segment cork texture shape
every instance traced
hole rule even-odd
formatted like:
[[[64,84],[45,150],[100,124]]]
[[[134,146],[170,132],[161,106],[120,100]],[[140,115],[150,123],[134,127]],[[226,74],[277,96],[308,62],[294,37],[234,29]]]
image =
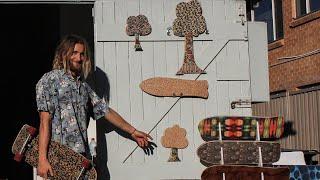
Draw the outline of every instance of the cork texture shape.
[[[184,128],[180,128],[178,125],[174,125],[173,127],[165,129],[164,136],[161,137],[161,142],[164,147],[169,148],[173,148],[182,149],[187,147],[188,145],[188,141],[186,138],[186,131]]]
[[[173,78],[155,77],[157,78],[152,78],[145,80],[140,84],[140,88],[145,92],[149,94],[154,96],[167,97],[193,97],[208,98],[209,95],[208,90],[208,82],[205,80],[188,80]]]

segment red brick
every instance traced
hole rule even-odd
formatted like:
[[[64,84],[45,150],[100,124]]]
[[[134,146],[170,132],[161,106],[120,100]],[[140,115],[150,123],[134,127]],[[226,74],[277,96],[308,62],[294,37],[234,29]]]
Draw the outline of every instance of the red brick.
[[[284,40],[284,45],[278,48],[269,51],[268,56],[269,65],[275,64],[281,62],[278,58],[300,55],[315,50],[320,49],[320,17],[320,11],[316,12],[295,20],[292,16],[292,0],[283,0]],[[304,85],[312,84],[320,82],[320,53],[315,55],[314,55],[297,60],[289,62],[280,65],[269,67],[269,74],[270,92],[273,92],[283,90],[287,90]],[[317,18],[294,27],[290,27],[291,23],[302,22],[306,19],[310,18],[310,16]]]

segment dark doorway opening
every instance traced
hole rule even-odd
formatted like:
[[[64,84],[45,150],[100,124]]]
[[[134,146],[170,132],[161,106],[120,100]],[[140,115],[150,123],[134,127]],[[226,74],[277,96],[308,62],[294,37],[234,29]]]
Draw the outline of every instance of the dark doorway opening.
[[[1,98],[2,102],[0,128],[0,161],[2,165],[0,172],[0,179],[32,179],[32,167],[24,163],[16,163],[11,152],[11,147],[16,135],[23,124],[28,124],[38,128],[39,120],[36,108],[35,95],[35,85],[44,73],[50,71],[55,49],[61,38],[67,34],[77,34],[86,38],[93,53],[94,41],[94,32],[92,12],[93,4],[0,4],[0,39],[1,53],[0,57],[1,61],[1,85],[2,89]]]

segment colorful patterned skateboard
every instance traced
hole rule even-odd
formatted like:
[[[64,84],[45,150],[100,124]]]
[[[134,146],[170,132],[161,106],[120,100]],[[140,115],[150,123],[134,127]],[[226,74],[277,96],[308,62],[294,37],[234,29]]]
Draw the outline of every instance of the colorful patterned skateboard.
[[[320,178],[320,165],[296,165],[292,166],[289,166],[290,170],[290,180],[300,180],[304,179],[311,180],[319,180]]]
[[[182,79],[172,78],[154,77],[156,78],[151,78],[143,81],[140,85],[140,87],[143,91],[147,93],[155,96],[166,97],[195,97],[208,98],[208,82],[205,80],[186,80]]]
[[[286,167],[281,167],[277,168],[267,167],[247,166],[239,165],[234,166],[226,165],[221,165],[217,166],[211,166],[204,170],[201,176],[201,180],[223,180],[223,172],[225,175],[225,180],[234,180],[235,178],[238,180],[261,180],[261,173],[263,173],[264,179],[267,180],[288,180],[289,178],[289,169]]]
[[[283,117],[274,117],[270,118],[262,117],[253,117],[249,116],[245,117],[241,116],[237,117],[233,116],[214,116],[216,117],[211,117],[200,121],[198,127],[201,136],[204,141],[210,141],[219,139],[219,122],[221,123],[222,139],[229,140],[255,140],[257,132],[257,120],[259,123],[259,132],[261,140],[278,139],[283,136],[284,128],[284,121]]]
[[[91,164],[91,162],[82,155],[74,151],[70,148],[57,142],[51,141],[48,148],[48,158],[53,170],[54,176],[48,179],[80,179],[83,177],[87,177],[90,179],[97,179],[97,174],[95,168]],[[15,154],[14,159],[19,162],[24,160],[33,167],[37,167],[38,159],[38,142],[39,138],[36,135],[36,129],[33,127],[25,124],[21,129],[16,138],[13,144],[12,149],[12,153]]]
[[[231,141],[227,140],[225,141],[212,141],[204,143],[197,148],[197,154],[201,161],[204,165],[208,166],[221,163],[221,146],[223,149],[223,156],[224,164],[259,164],[259,147],[261,147],[262,163],[266,164],[270,164],[278,161],[280,157],[280,144],[275,142],[251,141]]]

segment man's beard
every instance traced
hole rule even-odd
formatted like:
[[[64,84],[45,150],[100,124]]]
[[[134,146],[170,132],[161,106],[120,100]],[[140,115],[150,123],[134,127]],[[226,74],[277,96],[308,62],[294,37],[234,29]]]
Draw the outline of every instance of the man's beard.
[[[73,73],[77,75],[80,75],[82,71],[82,63],[80,63],[80,66],[75,66],[71,61],[70,64],[70,71]]]

